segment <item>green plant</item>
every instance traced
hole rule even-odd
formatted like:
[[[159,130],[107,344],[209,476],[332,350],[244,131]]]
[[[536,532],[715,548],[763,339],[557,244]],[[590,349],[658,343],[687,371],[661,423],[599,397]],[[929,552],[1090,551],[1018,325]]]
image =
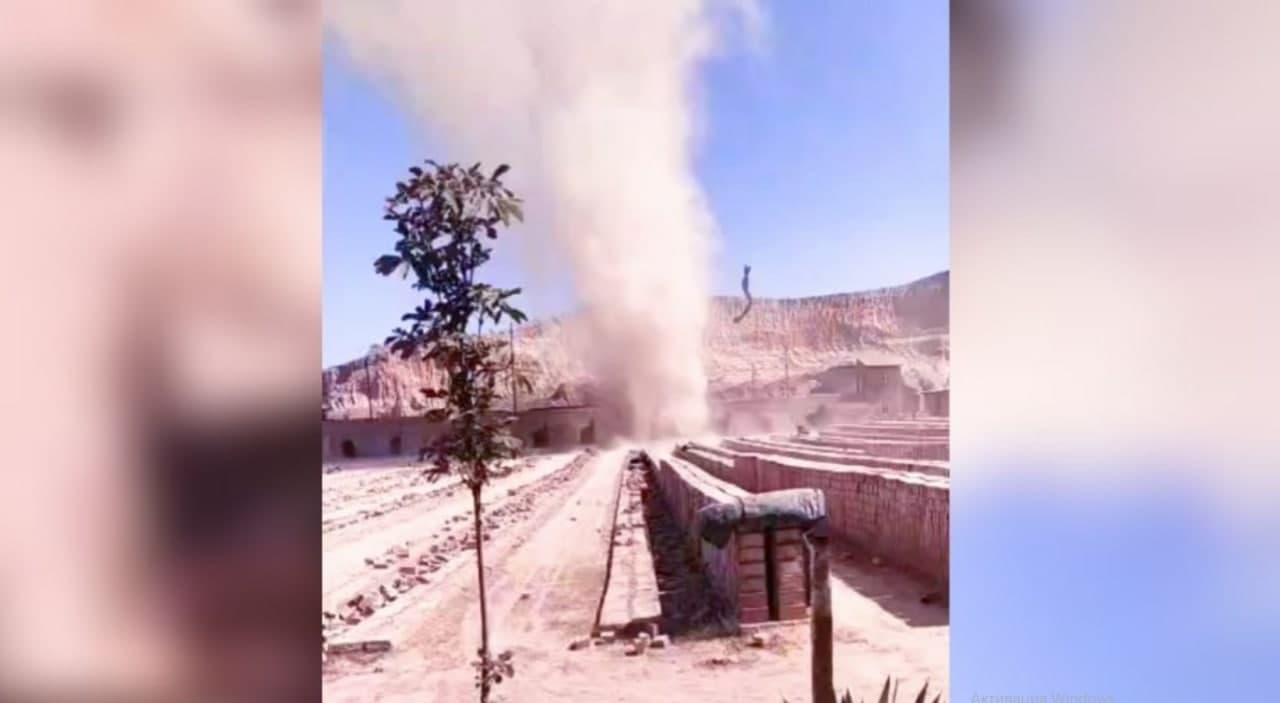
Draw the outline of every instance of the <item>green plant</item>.
[[[876,703],[897,703],[898,682],[891,682],[891,677],[887,676]],[[916,696],[914,703],[925,703],[928,692],[928,682],[926,681]],[[845,692],[839,699],[839,703],[855,703],[852,693],[847,688]],[[932,703],[942,703],[942,697],[940,692],[932,699]],[[785,698],[782,703],[788,703]]]
[[[509,651],[493,657],[490,652],[482,532],[482,490],[506,460],[518,452],[519,444],[508,430],[512,417],[493,413],[498,378],[508,366],[497,359],[504,342],[483,334],[486,323],[496,326],[506,319],[519,324],[527,317],[510,303],[521,289],[502,289],[476,280],[477,271],[492,257],[488,241],[497,239],[499,229],[523,218],[519,200],[502,182],[505,164],[486,175],[478,163],[466,169],[456,164],[441,165],[428,160],[425,168],[410,167],[410,178],[396,184],[396,192],[386,200],[384,219],[395,222],[395,253],[381,256],[373,263],[377,274],[387,276],[396,273],[414,278],[413,287],[425,294],[422,302],[401,318],[409,327],[397,327],[386,341],[392,352],[407,358],[419,354],[445,373],[443,387],[423,389],[423,393],[443,406],[429,411],[427,421],[447,423],[447,429],[432,446],[436,465],[431,478],[455,472],[471,493],[481,622],[481,645],[475,665],[481,703],[488,701],[492,687],[514,673]]]

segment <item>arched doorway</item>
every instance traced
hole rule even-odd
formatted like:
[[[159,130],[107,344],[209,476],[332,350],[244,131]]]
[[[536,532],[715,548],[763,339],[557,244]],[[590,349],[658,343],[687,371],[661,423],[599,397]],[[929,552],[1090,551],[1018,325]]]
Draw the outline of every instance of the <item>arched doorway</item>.
[[[356,446],[352,440],[346,438],[341,445],[341,452],[343,457],[350,459],[357,458],[357,453]]]

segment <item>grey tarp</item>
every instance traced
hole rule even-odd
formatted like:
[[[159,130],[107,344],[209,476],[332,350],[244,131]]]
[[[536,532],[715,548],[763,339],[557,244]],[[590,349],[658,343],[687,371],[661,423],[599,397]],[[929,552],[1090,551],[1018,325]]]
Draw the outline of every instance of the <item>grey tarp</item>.
[[[696,530],[704,540],[719,548],[724,547],[735,530],[742,529],[756,531],[768,528],[808,528],[826,516],[825,497],[821,490],[805,488],[777,491],[747,496],[733,502],[703,506],[697,514]]]

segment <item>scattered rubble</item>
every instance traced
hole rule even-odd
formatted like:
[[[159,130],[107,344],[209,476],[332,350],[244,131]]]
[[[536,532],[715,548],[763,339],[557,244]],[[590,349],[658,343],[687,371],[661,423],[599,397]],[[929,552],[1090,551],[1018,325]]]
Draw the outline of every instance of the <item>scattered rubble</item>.
[[[327,489],[322,503],[325,509],[340,506],[353,495],[363,496],[396,493],[395,497],[378,504],[370,508],[324,520],[322,524],[322,533],[328,533],[417,504],[429,499],[446,499],[466,489],[457,481],[423,491],[405,490],[431,483],[430,479],[421,471],[421,467],[412,465],[391,473],[376,474],[350,484],[345,482],[340,488]],[[537,463],[529,457],[518,460],[503,473],[507,475],[532,468]],[[342,467],[336,466],[325,470],[326,474],[339,473]],[[514,495],[515,489],[509,489],[509,495]]]
[[[468,530],[460,536],[447,534],[451,526],[446,523],[441,534],[434,535],[434,541],[422,547],[421,554],[413,555],[414,544],[407,542],[393,546],[381,554],[364,558],[365,564],[375,571],[389,570],[394,565],[397,576],[349,599],[334,617],[322,618],[325,637],[358,624],[414,588],[432,583],[428,575],[442,569],[457,554],[475,548],[475,534]],[[558,489],[579,475],[593,454],[589,451],[579,453],[562,467],[536,482],[507,492],[509,499],[484,516],[481,540],[490,542],[495,533],[511,525],[528,519],[539,504],[539,499]],[[452,516],[447,522],[460,524],[469,522],[473,517],[469,511]]]
[[[333,643],[325,645],[325,655],[339,655],[357,653],[383,653],[391,650],[392,646],[390,642],[386,640],[371,640],[367,641],[359,641],[343,643]]]

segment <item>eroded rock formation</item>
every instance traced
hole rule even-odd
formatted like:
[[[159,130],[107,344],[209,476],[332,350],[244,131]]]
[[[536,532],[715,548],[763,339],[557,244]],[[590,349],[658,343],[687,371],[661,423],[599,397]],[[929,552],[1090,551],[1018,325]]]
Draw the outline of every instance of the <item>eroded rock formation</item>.
[[[704,348],[710,395],[721,398],[733,398],[808,394],[816,384],[815,376],[828,368],[861,360],[865,364],[901,364],[907,384],[922,390],[946,386],[949,378],[949,272],[944,272],[901,286],[869,291],[793,299],[755,298],[749,316],[737,325],[732,321],[742,308],[742,298],[718,297],[711,300],[711,313]],[[378,353],[324,370],[322,380],[328,418],[422,414],[428,407],[419,390],[434,385],[440,376],[428,363]],[[576,321],[571,317],[526,325],[515,330],[516,370],[531,382],[532,392],[517,390],[519,406],[593,403],[593,386],[587,370],[573,355]],[[503,383],[504,396],[509,399],[510,383]]]

